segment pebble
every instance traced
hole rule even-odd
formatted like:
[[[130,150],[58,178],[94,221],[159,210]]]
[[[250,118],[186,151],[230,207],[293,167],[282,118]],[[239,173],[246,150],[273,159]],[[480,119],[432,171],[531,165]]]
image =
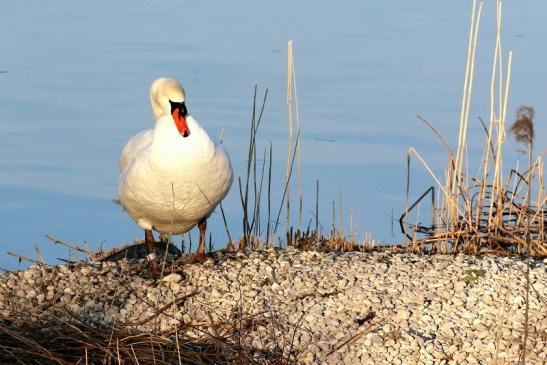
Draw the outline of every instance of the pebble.
[[[171,274],[158,281],[148,278],[148,264],[143,261],[48,266],[35,264],[24,271],[3,273],[0,277],[0,318],[19,322],[25,312],[39,320],[47,317],[48,311],[63,307],[108,325],[113,323],[136,322],[157,313],[154,308],[172,305],[177,299],[194,292],[191,297],[168,309],[154,321],[140,325],[137,329],[147,331],[168,331],[181,323],[197,326],[214,323],[222,325],[243,315],[265,318],[249,327],[244,335],[250,346],[262,352],[277,347],[296,353],[298,363],[309,364],[419,364],[490,363],[494,352],[505,363],[518,363],[518,346],[524,321],[525,280],[515,276],[516,266],[525,267],[517,258],[482,257],[375,253],[337,253],[303,252],[291,249],[282,252],[268,249],[260,252],[240,252],[231,255],[218,253],[216,258],[202,265],[186,265],[183,274]],[[531,269],[530,324],[534,333],[547,333],[547,313],[539,296],[546,297],[545,260],[535,262]],[[529,336],[528,363],[542,363],[547,349],[546,336]],[[479,280],[469,283],[464,279],[466,270],[484,270]],[[191,336],[200,337],[204,332],[190,330]]]
[[[176,283],[181,281],[182,280],[182,276],[180,274],[174,273],[172,274],[170,274],[161,279],[162,282],[172,283]]]
[[[411,314],[409,310],[405,309],[402,309],[398,311],[396,318],[397,321],[405,321],[409,319]]]

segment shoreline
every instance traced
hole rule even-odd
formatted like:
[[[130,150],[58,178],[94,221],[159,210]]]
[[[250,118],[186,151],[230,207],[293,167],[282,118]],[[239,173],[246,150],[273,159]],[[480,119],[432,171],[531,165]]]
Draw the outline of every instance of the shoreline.
[[[258,354],[277,347],[300,363],[367,364],[379,363],[402,364],[433,364],[494,363],[517,363],[524,323],[525,289],[525,262],[521,259],[495,256],[445,255],[425,255],[383,252],[326,253],[288,249],[284,251],[267,250],[259,252],[229,254],[215,253],[214,258],[200,265],[185,265],[182,274],[171,274],[158,281],[147,277],[147,263],[140,261],[47,266],[35,264],[24,271],[6,273],[0,276],[0,320],[16,322],[25,314],[25,321],[40,320],[46,313],[65,308],[94,323],[124,325],[134,331],[168,335],[176,327],[187,326],[185,334],[190,338],[200,339],[216,335],[226,326],[242,317],[252,318],[253,322],[239,340]],[[531,288],[527,363],[543,363],[547,358],[547,313],[544,302],[547,297],[545,261],[534,260],[530,272]]]

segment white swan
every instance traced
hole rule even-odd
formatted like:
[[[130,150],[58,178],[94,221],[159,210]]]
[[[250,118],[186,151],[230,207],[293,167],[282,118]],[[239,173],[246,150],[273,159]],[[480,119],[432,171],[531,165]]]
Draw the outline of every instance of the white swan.
[[[153,271],[157,271],[157,264],[155,260],[153,230],[163,234],[180,234],[188,231],[199,223],[200,237],[197,254],[205,254],[205,238],[206,220],[221,200],[227,195],[233,180],[233,171],[229,157],[222,146],[214,142],[194,118],[187,113],[184,88],[175,80],[167,78],[159,78],[152,83],[150,90],[150,99],[156,122],[154,129],[141,132],[133,137],[125,146],[120,157],[119,164],[121,172],[118,189],[120,203],[131,217],[145,230],[145,239],[149,252]]]

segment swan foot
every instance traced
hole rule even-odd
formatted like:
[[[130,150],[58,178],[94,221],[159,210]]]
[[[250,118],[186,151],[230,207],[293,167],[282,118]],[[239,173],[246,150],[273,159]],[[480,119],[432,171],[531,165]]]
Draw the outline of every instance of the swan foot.
[[[185,258],[182,262],[183,265],[190,264],[202,264],[206,262],[210,256],[209,254],[196,252],[195,254],[190,255]]]
[[[161,271],[158,263],[156,259],[155,248],[155,241],[152,230],[145,230],[145,243],[147,248],[148,254],[148,258],[150,262],[151,271],[153,275],[158,275]]]
[[[205,255],[206,251],[205,246],[205,238],[207,223],[206,218],[202,218],[198,224],[199,232],[200,230],[199,240],[199,244],[196,253],[196,255]]]

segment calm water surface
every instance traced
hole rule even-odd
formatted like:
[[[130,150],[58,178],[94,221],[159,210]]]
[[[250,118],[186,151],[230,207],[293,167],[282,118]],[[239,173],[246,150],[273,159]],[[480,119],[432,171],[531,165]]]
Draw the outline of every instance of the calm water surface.
[[[466,56],[471,1],[386,2],[382,1],[331,2],[317,1],[281,2],[244,1],[231,3],[199,2],[41,2],[5,3],[0,14],[0,223],[0,268],[20,268],[16,260],[3,254],[8,250],[34,257],[37,244],[49,263],[67,255],[67,249],[47,243],[44,234],[53,235],[69,242],[107,248],[142,237],[142,231],[110,200],[117,196],[117,160],[122,147],[133,134],[154,124],[148,100],[148,84],[159,75],[180,79],[187,91],[189,111],[214,135],[224,129],[224,142],[231,155],[236,175],[243,176],[254,83],[270,92],[259,137],[260,152],[272,141],[274,153],[273,200],[276,211],[280,200],[287,140],[287,111],[285,102],[286,44],[291,38],[294,42],[303,152],[304,223],[313,218],[315,180],[321,181],[320,220],[325,228],[331,225],[331,202],[342,196],[344,227],[349,234],[349,209],[353,212],[354,233],[361,239],[365,230],[384,242],[401,241],[397,229],[391,234],[391,211],[398,218],[403,208],[406,149],[415,145],[441,174],[446,158],[444,151],[415,115],[425,115],[451,143],[456,141]],[[515,50],[508,114],[512,116],[519,105],[526,103],[536,107],[537,151],[545,153],[546,140],[547,98],[547,36],[542,15],[547,14],[547,2],[523,1],[504,3],[503,51]],[[488,91],[495,25],[493,1],[486,2],[482,19],[471,115],[470,140],[479,142],[483,137],[477,117],[488,117]],[[224,203],[233,236],[241,234],[241,214],[236,183]],[[209,225],[217,248],[227,243],[220,214],[213,214]],[[418,196],[432,182],[417,171],[412,195]],[[469,161],[476,161],[482,150],[479,145],[469,150]]]

